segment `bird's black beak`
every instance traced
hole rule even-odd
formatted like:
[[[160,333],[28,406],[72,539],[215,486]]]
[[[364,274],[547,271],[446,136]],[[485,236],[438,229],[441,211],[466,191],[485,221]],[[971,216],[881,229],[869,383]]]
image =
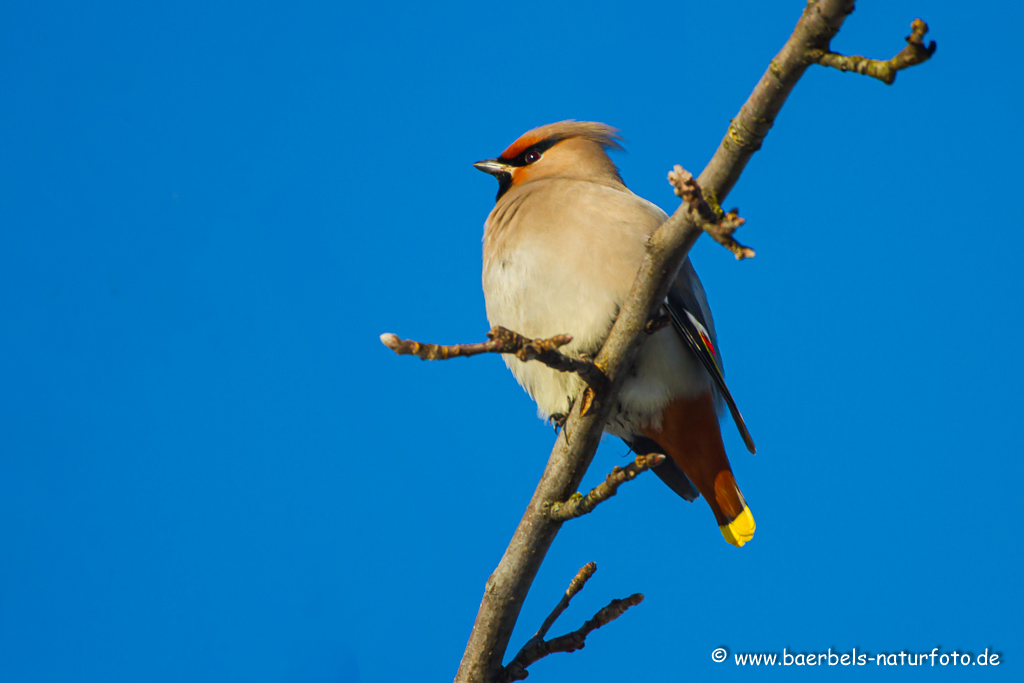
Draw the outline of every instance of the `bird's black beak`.
[[[473,165],[476,169],[494,176],[497,176],[503,173],[510,174],[512,169],[511,167],[495,159],[489,159],[474,163]]]
[[[479,170],[493,176],[498,180],[499,186],[498,192],[496,198],[498,200],[511,188],[513,167],[496,159],[490,159],[473,163],[474,167]]]

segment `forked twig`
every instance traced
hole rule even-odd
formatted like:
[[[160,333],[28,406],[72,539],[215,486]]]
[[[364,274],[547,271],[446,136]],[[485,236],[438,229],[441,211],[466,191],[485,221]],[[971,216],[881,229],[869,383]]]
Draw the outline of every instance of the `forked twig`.
[[[616,599],[600,610],[577,630],[549,640],[544,640],[548,631],[560,615],[564,612],[572,598],[580,591],[596,571],[596,563],[590,562],[579,570],[561,599],[537,632],[523,647],[503,670],[499,680],[503,683],[522,680],[530,676],[527,667],[550,654],[557,652],[571,652],[584,648],[587,635],[595,630],[615,620],[631,607],[643,602],[644,596],[638,593],[623,599]]]

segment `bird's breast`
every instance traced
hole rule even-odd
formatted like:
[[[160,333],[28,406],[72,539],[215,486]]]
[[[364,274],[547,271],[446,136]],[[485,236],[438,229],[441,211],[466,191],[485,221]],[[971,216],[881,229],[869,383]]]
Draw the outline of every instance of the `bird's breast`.
[[[488,318],[491,325],[500,325],[531,338],[545,338],[560,334],[571,334],[574,340],[562,350],[571,355],[597,355],[629,292],[644,255],[647,239],[666,217],[661,210],[630,192],[588,183],[544,181],[513,189],[499,201],[485,225],[483,283]],[[621,395],[630,404],[635,396],[644,412],[667,399],[675,383],[671,375],[689,374],[692,363],[670,329],[662,330],[644,346],[658,351],[656,358],[643,351],[636,367],[643,374],[628,382]],[[505,355],[506,362],[521,385],[535,399],[542,417],[567,412],[583,384],[574,374],[557,372],[539,363],[525,363]],[[667,380],[655,376],[667,373]]]
[[[647,202],[625,191],[578,181],[546,181],[528,193],[529,184],[499,202],[488,221],[485,232],[483,284],[489,320],[531,337],[546,337],[567,332],[575,337],[570,349],[588,353],[598,350],[630,288],[644,254],[646,239],[662,220]]]

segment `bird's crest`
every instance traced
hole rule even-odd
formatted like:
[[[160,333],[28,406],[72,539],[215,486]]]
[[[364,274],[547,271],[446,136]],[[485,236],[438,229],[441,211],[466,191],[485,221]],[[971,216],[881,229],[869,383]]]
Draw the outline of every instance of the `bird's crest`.
[[[620,143],[622,139],[617,129],[602,123],[570,120],[566,120],[541,126],[525,133],[508,147],[501,155],[499,159],[506,160],[514,159],[528,148],[544,141],[548,141],[552,144],[570,138],[582,138],[593,141],[606,149],[624,150]]]

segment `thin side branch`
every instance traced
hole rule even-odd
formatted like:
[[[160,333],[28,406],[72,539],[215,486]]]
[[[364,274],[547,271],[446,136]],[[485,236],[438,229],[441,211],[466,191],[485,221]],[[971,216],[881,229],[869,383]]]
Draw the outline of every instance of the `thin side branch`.
[[[741,244],[733,238],[733,233],[746,222],[738,214],[738,209],[733,209],[726,214],[716,203],[713,207],[706,200],[699,184],[689,172],[679,165],[675,165],[668,175],[668,179],[676,194],[688,206],[694,221],[709,235],[732,252],[737,260],[755,257],[755,250]]]
[[[638,593],[623,599],[616,599],[603,608],[577,630],[548,641],[544,639],[549,629],[568,606],[572,598],[580,591],[596,570],[596,563],[591,562],[580,569],[562,598],[534,636],[529,640],[510,663],[502,671],[499,681],[506,683],[526,679],[529,675],[527,667],[550,654],[557,652],[572,652],[583,648],[587,636],[593,631],[615,620],[631,607],[643,602],[644,596]]]
[[[927,24],[919,18],[912,21],[912,33],[905,38],[907,45],[890,60],[870,59],[859,55],[847,56],[825,50],[816,50],[811,52],[811,56],[819,65],[835,68],[845,72],[850,71],[875,78],[889,85],[894,82],[898,71],[926,62],[936,52],[937,44],[932,40],[926,47],[924,37],[928,30]]]
[[[590,513],[599,504],[616,495],[619,485],[631,480],[641,473],[664,462],[665,454],[639,454],[635,460],[624,468],[616,466],[607,476],[605,482],[594,488],[585,496],[579,493],[574,494],[568,501],[553,503],[550,507],[548,516],[552,521],[563,522]]]
[[[548,339],[531,339],[500,326],[495,326],[486,334],[489,341],[469,344],[441,345],[404,340],[391,333],[381,334],[380,339],[383,344],[399,355],[412,355],[424,360],[446,360],[459,357],[467,357],[488,353],[512,354],[522,361],[538,361],[558,371],[576,373],[594,389],[603,389],[608,383],[604,374],[591,360],[564,355],[558,349],[572,341],[572,336],[567,334],[557,335]]]

